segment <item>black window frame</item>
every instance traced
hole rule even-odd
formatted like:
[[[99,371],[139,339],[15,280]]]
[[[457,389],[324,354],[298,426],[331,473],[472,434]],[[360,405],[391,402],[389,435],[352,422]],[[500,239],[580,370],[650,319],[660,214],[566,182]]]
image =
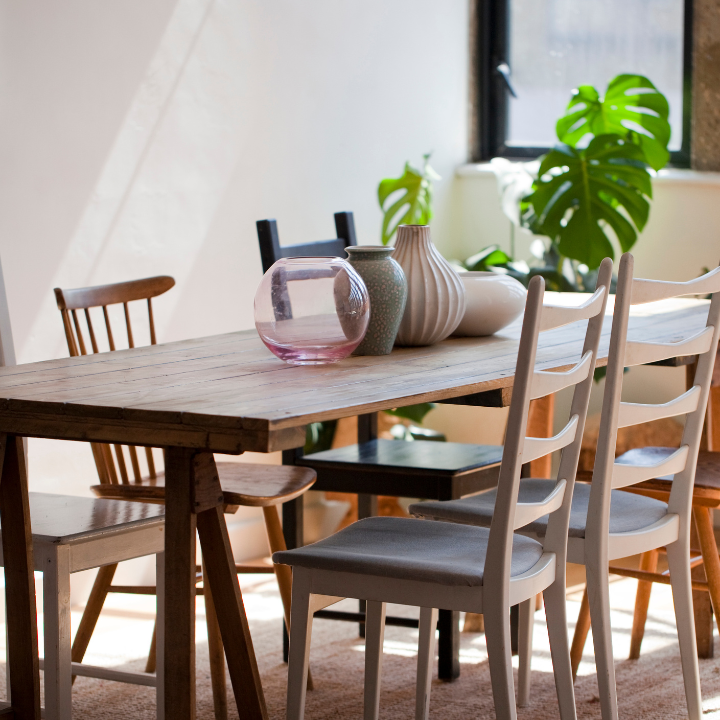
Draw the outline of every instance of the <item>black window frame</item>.
[[[478,144],[476,161],[486,161],[498,156],[513,159],[533,159],[547,152],[551,147],[506,146],[510,90],[506,81],[498,70],[498,66],[509,61],[509,0],[477,0],[477,25],[476,38],[477,46],[478,111],[476,115]],[[693,0],[684,0],[683,61],[683,136],[681,149],[670,153],[670,165],[676,167],[690,167],[692,101],[692,56]]]

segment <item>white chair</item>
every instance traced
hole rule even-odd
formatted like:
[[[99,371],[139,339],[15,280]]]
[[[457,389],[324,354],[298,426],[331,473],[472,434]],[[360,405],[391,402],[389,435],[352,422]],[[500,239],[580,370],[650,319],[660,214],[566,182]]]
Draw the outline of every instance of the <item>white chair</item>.
[[[70,574],[77,572],[156,553],[160,580],[164,550],[164,507],[129,502],[41,493],[29,493],[35,570],[43,573],[44,655],[40,666],[44,671],[45,705],[43,715],[46,720],[69,720],[72,716],[72,694],[73,676],[78,675],[150,686],[158,686],[156,674],[126,672],[114,669],[88,665],[71,661],[71,640]],[[158,643],[158,677],[162,676],[162,643]],[[158,609],[162,609],[162,598],[158,597]],[[4,564],[0,547],[0,566]]]
[[[287,707],[288,720],[302,720],[313,612],[347,597],[367,600],[365,687],[365,719],[378,718],[385,602],[420,606],[420,641],[415,718],[428,718],[431,668],[434,651],[437,608],[485,614],[493,692],[497,717],[504,720],[516,717],[511,659],[509,615],[511,606],[526,601],[544,590],[548,608],[550,641],[562,718],[576,718],[565,614],[565,553],[573,473],[563,474],[547,498],[532,504],[517,504],[521,465],[556,449],[572,446],[565,464],[576,467],[612,266],[609,260],[601,267],[602,287],[580,308],[543,307],[544,283],[540,276],[532,279],[529,289],[500,475],[498,507],[491,530],[443,522],[429,523],[410,518],[368,517],[317,544],[274,554],[273,561],[294,566]],[[554,373],[535,369],[538,334],[583,319],[590,319],[580,360],[570,371]],[[529,400],[578,384],[569,424],[559,435],[549,439],[525,438]],[[550,534],[541,542],[515,534],[514,530],[550,512]]]
[[[720,325],[720,268],[694,280],[683,283],[633,279],[633,257],[625,253],[620,264],[600,428],[592,485],[576,484],[569,527],[568,561],[586,565],[587,585],[603,720],[613,720],[618,717],[610,621],[608,561],[666,547],[669,564],[689,718],[701,720],[702,710],[691,595],[690,554],[691,501],[697,459]],[[682,340],[666,337],[660,324],[653,342],[628,340],[630,306],[682,296],[715,293],[710,304],[706,328]],[[649,405],[620,402],[624,368],[684,355],[697,355],[698,363],[693,387],[677,398],[664,404]],[[687,416],[681,447],[658,456],[656,448],[628,453],[626,458],[614,459],[618,428],[679,415]],[[484,526],[494,523],[495,490],[472,497],[444,503],[422,503],[410,507],[412,513]],[[674,477],[669,503],[620,490],[658,476]],[[520,482],[519,499],[529,501],[546,493],[548,480],[525,479]],[[520,626],[521,669],[529,670],[532,612]],[[522,530],[531,537],[542,540],[553,528],[546,518],[541,518]],[[520,681],[529,687],[529,673]]]

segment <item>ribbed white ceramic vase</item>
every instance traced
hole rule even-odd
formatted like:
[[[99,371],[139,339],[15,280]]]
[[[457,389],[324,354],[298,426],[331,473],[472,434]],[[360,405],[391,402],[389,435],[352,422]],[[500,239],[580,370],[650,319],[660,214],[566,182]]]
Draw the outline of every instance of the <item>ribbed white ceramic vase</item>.
[[[431,345],[444,339],[454,332],[463,317],[466,305],[465,288],[458,274],[440,254],[431,241],[429,225],[402,225],[398,228],[393,257],[402,267],[408,282],[408,296],[405,310],[396,339],[396,346],[420,346]]]

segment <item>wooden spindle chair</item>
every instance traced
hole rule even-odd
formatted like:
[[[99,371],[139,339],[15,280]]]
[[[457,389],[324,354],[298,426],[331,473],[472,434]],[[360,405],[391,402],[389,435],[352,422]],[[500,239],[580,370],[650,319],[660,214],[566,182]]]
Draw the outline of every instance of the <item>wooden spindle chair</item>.
[[[107,350],[116,352],[120,334],[113,331],[111,306],[122,304],[128,349],[136,346],[129,303],[143,301],[147,302],[149,345],[157,345],[152,299],[170,290],[176,283],[171,276],[159,276],[132,281],[77,289],[55,289],[56,301],[61,313],[70,356],[80,356]],[[285,547],[277,506],[301,496],[315,481],[315,472],[309,468],[226,462],[218,462],[217,466],[224,497],[225,513],[235,513],[239,506],[262,507],[271,552],[282,551]],[[164,504],[165,479],[163,470],[156,467],[154,448],[90,443],[101,483],[90,488],[98,497]],[[155,587],[121,586],[111,584],[118,564],[100,568],[78,628],[72,648],[72,661],[81,663],[108,593],[155,594]],[[227,707],[223,648],[212,601],[206,588],[198,588],[197,593],[205,595],[211,669],[216,718],[227,718]],[[285,622],[290,623],[291,575],[287,567],[274,565],[269,560],[235,565],[238,573],[275,573],[284,607]],[[146,673],[155,671],[155,632],[146,667]],[[98,318],[100,308],[106,344],[95,328],[91,309]],[[196,580],[202,582],[202,568],[198,566]],[[142,456],[148,472],[143,473],[141,461]]]

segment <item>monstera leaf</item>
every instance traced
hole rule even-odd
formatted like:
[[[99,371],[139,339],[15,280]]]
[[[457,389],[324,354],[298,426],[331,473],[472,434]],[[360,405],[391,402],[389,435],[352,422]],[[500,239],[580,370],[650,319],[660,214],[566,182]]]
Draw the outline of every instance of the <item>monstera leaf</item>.
[[[524,224],[540,234],[550,237],[562,255],[585,264],[591,269],[597,268],[604,257],[614,257],[614,249],[606,231],[608,227],[612,229],[623,251],[630,250],[647,221],[650,207],[647,199],[652,197],[651,179],[645,163],[645,155],[641,148],[617,134],[604,134],[594,138],[585,149],[580,150],[568,145],[560,145],[543,157],[531,194],[522,199],[521,208]]]
[[[649,79],[640,75],[623,74],[616,77],[609,84],[603,99],[593,86],[582,86],[575,90],[567,107],[565,115],[557,122],[556,131],[559,141],[575,148],[581,140],[588,135],[616,134],[626,137],[631,133],[631,139],[642,148],[646,161],[653,169],[658,170],[666,165],[669,159],[667,147],[672,132],[668,121],[669,109],[668,102]]]
[[[387,246],[400,224],[427,224],[432,217],[431,203],[432,199],[432,181],[441,179],[429,165],[430,154],[425,154],[422,172],[406,162],[403,175],[399,178],[382,180],[378,187],[378,199],[384,214],[382,229],[382,243]],[[400,191],[400,195],[395,194]]]

